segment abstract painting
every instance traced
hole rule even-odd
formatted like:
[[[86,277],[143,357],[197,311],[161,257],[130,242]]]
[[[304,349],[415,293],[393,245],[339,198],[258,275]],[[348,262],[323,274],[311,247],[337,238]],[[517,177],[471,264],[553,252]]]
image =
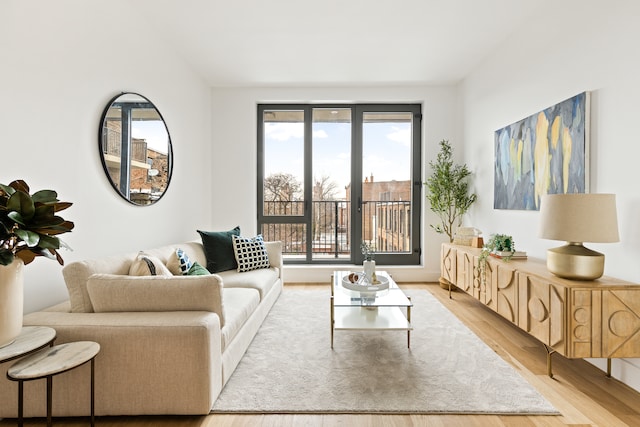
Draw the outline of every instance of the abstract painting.
[[[552,194],[583,193],[588,192],[589,136],[589,92],[584,92],[499,130],[495,132],[494,209],[527,210],[539,210],[540,199],[543,194]]]

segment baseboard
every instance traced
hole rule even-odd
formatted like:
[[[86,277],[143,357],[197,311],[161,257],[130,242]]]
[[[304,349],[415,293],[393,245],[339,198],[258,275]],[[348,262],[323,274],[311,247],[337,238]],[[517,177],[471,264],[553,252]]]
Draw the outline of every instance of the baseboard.
[[[634,358],[635,359],[628,358],[626,359],[611,359],[611,376],[616,379],[627,385],[640,393],[640,359]],[[606,373],[607,367],[607,359],[584,359],[586,360]]]

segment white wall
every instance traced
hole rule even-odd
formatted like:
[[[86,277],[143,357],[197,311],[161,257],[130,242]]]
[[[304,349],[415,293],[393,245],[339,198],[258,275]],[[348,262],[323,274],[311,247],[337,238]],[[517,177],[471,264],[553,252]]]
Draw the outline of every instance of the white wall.
[[[640,60],[637,43],[640,38],[640,3],[633,0],[587,1],[570,0],[555,3],[552,11],[541,11],[540,15],[514,34],[461,85],[463,111],[465,160],[475,173],[475,189],[480,196],[470,215],[470,221],[487,235],[494,233],[513,234],[518,249],[525,250],[532,256],[544,259],[547,249],[562,244],[537,238],[538,212],[493,210],[493,163],[494,131],[584,91],[591,91],[591,193],[616,193],[621,243],[587,245],[606,254],[605,275],[640,283],[640,227],[638,220],[640,209],[640,193],[638,189],[638,160],[640,153],[637,132],[640,92]],[[613,360],[613,375],[640,391],[640,359]],[[593,362],[604,369],[605,362],[600,360]]]
[[[0,182],[7,184],[17,178],[25,179],[33,190],[52,189],[57,191],[61,200],[75,203],[72,207],[60,213],[64,218],[75,222],[74,232],[61,236],[74,250],[60,252],[66,262],[126,251],[135,251],[174,241],[198,239],[195,227],[208,228],[211,220],[210,165],[211,106],[209,88],[157,39],[130,3],[122,0],[110,1],[108,6],[80,0],[36,1],[4,0],[0,4]],[[98,131],[101,114],[109,99],[122,91],[133,91],[143,94],[155,103],[165,119],[173,141],[174,161],[173,177],[166,196],[152,207],[134,207],[119,197],[111,187],[102,169],[98,148]],[[29,312],[68,298],[60,267],[55,261],[39,258],[25,268],[25,311]]]
[[[256,233],[256,182],[257,149],[256,142],[257,104],[272,102],[293,102],[306,103],[329,102],[401,102],[422,103],[423,107],[423,162],[423,178],[428,160],[435,158],[438,150],[438,142],[442,139],[450,139],[453,144],[459,137],[459,118],[457,87],[372,87],[350,88],[342,87],[324,88],[303,87],[295,88],[217,88],[212,90],[213,110],[213,132],[214,150],[212,162],[215,222],[219,229],[229,229],[240,224],[243,235]],[[428,225],[438,221],[429,210],[422,218],[423,261],[421,266],[403,267],[389,267],[385,269],[393,273],[397,281],[436,281],[439,276],[439,253],[444,237],[435,233]],[[328,282],[331,272],[337,267],[330,266],[285,266],[285,277],[288,282]]]

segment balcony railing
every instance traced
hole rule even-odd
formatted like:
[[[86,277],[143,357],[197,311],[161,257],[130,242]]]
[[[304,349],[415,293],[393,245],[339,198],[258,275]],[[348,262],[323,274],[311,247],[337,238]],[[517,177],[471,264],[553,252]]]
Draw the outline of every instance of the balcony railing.
[[[102,140],[107,142],[103,146],[103,152],[108,155],[112,155],[116,158],[120,158],[122,145],[121,137],[121,133],[117,130],[106,128],[105,127],[106,137]],[[146,163],[147,159],[147,144],[146,140],[138,139],[133,138],[131,142],[131,160]]]
[[[377,253],[399,253],[411,251],[410,230],[411,232],[411,201],[364,201],[362,205],[362,235],[364,240],[373,244]],[[311,251],[313,259],[349,258],[352,250],[351,225],[351,201],[312,201],[311,239]],[[283,242],[283,254],[289,258],[300,258],[306,256],[308,244],[306,224],[291,222],[274,224],[263,224],[261,232],[266,240],[278,240]],[[265,216],[304,216],[304,201],[264,201]],[[359,241],[355,250],[359,250]]]

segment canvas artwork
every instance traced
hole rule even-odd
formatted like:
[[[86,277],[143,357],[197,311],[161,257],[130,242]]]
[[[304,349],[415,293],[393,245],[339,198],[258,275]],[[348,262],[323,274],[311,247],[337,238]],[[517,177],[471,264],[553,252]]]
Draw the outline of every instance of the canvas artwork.
[[[494,209],[526,210],[539,210],[540,199],[543,194],[574,193],[584,193],[588,191],[588,174],[589,92],[584,92],[501,129],[495,131]]]

